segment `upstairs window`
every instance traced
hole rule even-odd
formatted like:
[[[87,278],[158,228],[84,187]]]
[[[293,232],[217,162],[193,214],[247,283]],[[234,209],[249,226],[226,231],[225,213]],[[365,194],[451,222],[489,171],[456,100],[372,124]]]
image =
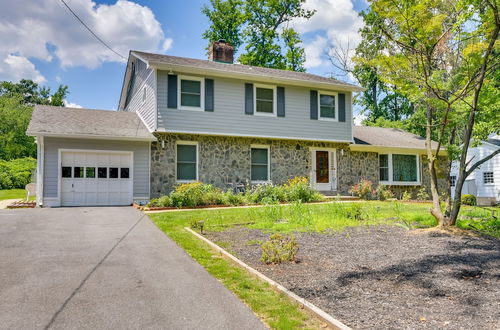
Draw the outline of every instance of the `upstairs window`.
[[[197,161],[197,146],[196,142],[178,142],[177,146],[177,150],[176,179],[181,182],[196,181],[198,176]]]
[[[318,92],[319,102],[318,101],[320,111],[319,116],[320,119],[331,120],[336,120],[337,116],[337,93],[320,92],[319,94]]]
[[[195,77],[179,76],[179,86],[178,91],[179,109],[198,110],[203,110],[204,87],[202,78]]]
[[[251,179],[253,182],[268,181],[270,177],[269,174],[269,146],[252,146],[251,151]]]
[[[494,182],[494,177],[493,172],[484,172],[483,175],[483,183],[486,184],[493,184]]]
[[[276,92],[276,88],[272,86],[260,85],[255,85],[255,98],[254,102],[255,106],[255,113],[265,115],[276,115],[276,104],[275,100]]]

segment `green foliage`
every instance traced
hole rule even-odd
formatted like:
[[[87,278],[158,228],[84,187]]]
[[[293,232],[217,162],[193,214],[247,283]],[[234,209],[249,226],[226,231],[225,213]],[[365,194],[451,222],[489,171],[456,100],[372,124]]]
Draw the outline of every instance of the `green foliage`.
[[[394,196],[393,192],[385,185],[379,184],[376,189],[375,192],[375,194],[379,200],[384,201],[393,198]]]
[[[21,158],[8,161],[0,160],[0,189],[24,188],[26,184],[30,183],[32,176],[34,170],[36,166],[36,160],[32,158]]]
[[[349,193],[350,193],[363,199],[370,199],[374,196],[373,184],[370,180],[362,179],[361,179],[359,183],[356,184],[349,189]]]
[[[270,236],[268,241],[261,244],[262,254],[260,259],[262,263],[271,264],[279,264],[283,262],[292,262],[296,260],[296,255],[299,249],[299,247],[294,236],[275,233]]]
[[[417,192],[416,196],[418,200],[422,201],[426,201],[429,200],[430,196],[428,192],[426,187],[424,186],[422,186]]]
[[[475,196],[470,194],[463,194],[465,195],[461,195],[461,203],[464,205],[474,206],[477,205],[477,201]]]
[[[244,193],[234,193],[229,190],[225,192],[210,185],[204,184],[200,182],[195,182],[178,185],[168,196],[164,196],[158,199],[153,199],[148,203],[147,207],[191,207],[213,205],[231,205],[254,204],[267,204],[271,205],[283,202],[305,202],[322,201],[324,198],[321,194],[313,190],[309,185],[307,178],[301,177],[297,177],[289,180],[285,185],[278,185],[266,184],[256,185]]]
[[[18,83],[13,83],[9,81],[4,81],[0,82],[0,96],[5,96],[10,97],[21,96],[22,98],[21,103],[23,104],[32,106],[38,104],[58,106],[64,106],[64,100],[68,93],[68,86],[60,85],[55,93],[51,94],[50,88],[40,86],[31,80],[23,79]]]
[[[305,54],[299,34],[287,24],[297,18],[310,18],[315,12],[303,9],[304,0],[211,0],[211,9],[205,5],[201,11],[207,16],[211,23],[208,29],[204,32],[203,37],[210,42],[220,39],[227,39],[237,50],[241,44],[245,44],[245,51],[239,56],[239,62],[243,64],[298,71],[304,71]]]
[[[410,191],[406,191],[406,190],[402,193],[401,198],[401,200],[404,201],[408,201],[412,199],[412,193]]]

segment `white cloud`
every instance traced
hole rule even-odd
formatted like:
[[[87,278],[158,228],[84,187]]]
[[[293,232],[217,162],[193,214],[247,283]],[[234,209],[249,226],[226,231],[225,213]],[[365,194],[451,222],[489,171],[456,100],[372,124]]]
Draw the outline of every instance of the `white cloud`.
[[[326,62],[324,58],[324,53],[327,46],[328,40],[325,38],[317,35],[315,39],[310,43],[306,44],[304,47],[306,57],[306,61],[303,65],[307,68],[311,68],[321,66],[325,64]]]
[[[36,59],[44,61],[52,61],[55,57],[63,68],[78,66],[83,66],[89,68],[95,68],[105,62],[123,62],[124,60],[105,47],[92,36],[85,28],[64,6],[59,0],[3,0],[0,15],[0,80],[18,80],[20,75],[16,71],[23,60],[23,78],[35,77],[41,81],[45,80],[34,66],[28,68],[29,59]],[[67,2],[73,10],[95,33],[115,50],[126,57],[131,49],[156,52],[168,51],[172,44],[172,39],[166,38],[160,24],[156,19],[153,12],[147,7],[125,0],[119,0],[114,4],[97,4],[90,0],[73,0]],[[17,56],[13,65],[12,56]]]
[[[10,77],[9,80],[18,81],[22,79],[30,79],[38,83],[42,83],[46,82],[46,80],[30,61],[26,57],[15,55],[8,54],[3,60],[3,63],[0,63],[0,79],[3,80],[3,77]]]
[[[358,32],[363,26],[363,20],[354,9],[352,2],[349,0],[307,0],[304,5],[304,9],[316,9],[316,13],[308,20],[303,18],[295,20],[293,23],[299,33],[307,33],[322,32],[327,35],[327,39],[318,35],[314,40],[305,46],[306,52],[306,58],[312,54],[313,58],[309,64],[309,67],[316,67],[326,64],[325,60],[318,59],[317,56],[323,57],[326,49],[329,45],[340,45],[345,46],[348,42],[350,48],[355,48],[359,43],[361,38]],[[320,38],[327,40],[324,42],[319,42]]]
[[[67,101],[68,100],[64,99],[63,102],[66,107],[75,108],[84,108],[81,105]]]

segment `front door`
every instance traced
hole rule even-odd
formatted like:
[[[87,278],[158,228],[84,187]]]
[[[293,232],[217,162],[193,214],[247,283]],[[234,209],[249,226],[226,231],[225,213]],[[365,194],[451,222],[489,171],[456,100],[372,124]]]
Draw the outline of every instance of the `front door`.
[[[316,190],[323,191],[331,191],[336,189],[335,184],[335,150],[313,150],[313,173],[312,182]]]

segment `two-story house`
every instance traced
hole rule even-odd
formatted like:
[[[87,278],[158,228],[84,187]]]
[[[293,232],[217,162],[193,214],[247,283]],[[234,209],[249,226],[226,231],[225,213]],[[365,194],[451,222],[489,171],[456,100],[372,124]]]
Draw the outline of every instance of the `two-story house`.
[[[402,189],[416,189],[428,181],[423,166],[425,149],[424,139],[401,130],[369,127],[353,127],[352,94],[363,90],[359,87],[333,79],[306,73],[233,64],[233,48],[222,41],[213,44],[209,52],[209,61],[131,51],[126,68],[118,111],[60,108],[45,106],[36,106],[28,131],[29,135],[36,136],[38,148],[37,187],[38,204],[45,206],[93,205],[126,205],[134,202],[142,202],[169,192],[179,183],[201,181],[225,189],[231,189],[240,184],[282,183],[295,176],[307,176],[316,190],[332,193],[347,193],[350,187],[362,178]]]

